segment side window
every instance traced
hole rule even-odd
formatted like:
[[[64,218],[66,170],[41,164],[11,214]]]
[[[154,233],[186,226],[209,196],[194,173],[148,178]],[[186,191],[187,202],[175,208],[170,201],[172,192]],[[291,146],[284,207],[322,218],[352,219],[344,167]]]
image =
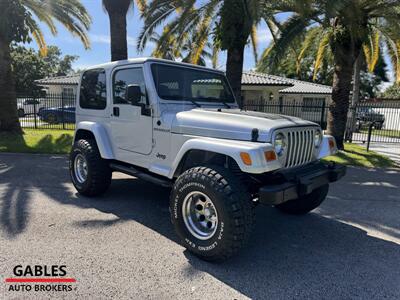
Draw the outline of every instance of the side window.
[[[102,110],[106,108],[106,103],[107,99],[106,92],[106,79],[105,70],[101,69],[94,70],[90,70],[85,72],[82,77],[79,103],[80,101],[80,107],[86,109]]]
[[[137,85],[140,87],[142,95],[140,103],[147,104],[146,97],[145,80],[144,82],[143,72],[141,68],[132,68],[126,69],[117,70],[113,77],[113,100],[114,104],[131,104],[126,97],[126,90],[129,85]]]

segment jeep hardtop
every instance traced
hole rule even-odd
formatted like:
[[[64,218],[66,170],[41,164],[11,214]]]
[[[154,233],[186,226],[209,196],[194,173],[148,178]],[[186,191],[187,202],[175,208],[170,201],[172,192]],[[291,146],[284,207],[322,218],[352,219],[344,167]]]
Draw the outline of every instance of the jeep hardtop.
[[[304,214],[318,207],[326,197],[330,183],[336,181],[345,174],[345,168],[333,164],[325,165],[319,159],[337,153],[335,138],[323,134],[321,128],[317,124],[294,117],[242,110],[238,106],[224,72],[193,65],[150,58],[137,58],[94,66],[82,73],[79,85],[76,108],[76,129],[73,148],[70,155],[70,173],[72,181],[78,192],[86,196],[96,196],[105,192],[110,185],[113,171],[121,172],[170,188],[170,210],[172,223],[183,245],[197,256],[210,261],[224,260],[237,252],[250,236],[254,223],[254,209],[258,203],[271,205],[288,214]]]

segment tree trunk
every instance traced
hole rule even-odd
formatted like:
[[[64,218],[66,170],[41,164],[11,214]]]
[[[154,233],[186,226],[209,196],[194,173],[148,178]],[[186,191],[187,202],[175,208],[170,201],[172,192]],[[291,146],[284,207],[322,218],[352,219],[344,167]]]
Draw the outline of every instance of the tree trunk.
[[[327,133],[335,137],[339,149],[344,150],[344,136],[346,127],[350,96],[353,68],[355,60],[350,53],[346,56],[336,57],[333,81],[332,96],[332,101],[329,106],[327,123]]]
[[[127,29],[126,31],[127,24],[126,17],[126,13],[124,14],[120,12],[109,12],[110,25],[111,45],[111,60],[114,61],[120,60],[124,60],[128,58],[127,45]]]
[[[6,131],[10,132],[23,133],[19,121],[17,111],[17,104],[15,88],[15,80],[12,71],[11,67],[10,44],[4,37],[0,32],[0,131]]]
[[[355,130],[356,126],[356,106],[359,101],[360,95],[360,75],[361,71],[362,55],[360,54],[357,58],[357,59],[354,65],[353,78],[353,93],[352,98],[351,107],[348,114],[348,117],[346,133],[346,140],[352,142],[352,136]]]
[[[232,48],[228,49],[227,57],[226,70],[226,74],[232,88],[235,96],[240,108],[244,107],[243,106],[243,102],[241,96],[241,85],[243,69],[244,51],[245,45],[241,46],[243,47],[237,48]]]

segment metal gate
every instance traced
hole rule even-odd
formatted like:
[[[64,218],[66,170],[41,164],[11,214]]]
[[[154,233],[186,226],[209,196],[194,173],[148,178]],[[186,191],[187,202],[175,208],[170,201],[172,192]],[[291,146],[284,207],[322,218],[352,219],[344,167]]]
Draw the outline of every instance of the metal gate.
[[[346,134],[346,140],[350,142],[356,142],[367,143],[370,136],[370,143],[388,143],[394,146],[400,146],[400,100],[372,99],[366,101],[362,101],[355,106],[350,108]],[[267,101],[263,99],[247,100],[244,109],[270,113],[274,113],[298,117],[318,123],[325,130],[328,110],[328,105],[323,101],[320,102],[286,101],[279,100]]]
[[[349,117],[347,125],[346,140],[353,142],[360,142],[381,143],[396,144],[400,146],[400,99],[398,100],[371,100],[360,102],[355,106],[350,108]]]

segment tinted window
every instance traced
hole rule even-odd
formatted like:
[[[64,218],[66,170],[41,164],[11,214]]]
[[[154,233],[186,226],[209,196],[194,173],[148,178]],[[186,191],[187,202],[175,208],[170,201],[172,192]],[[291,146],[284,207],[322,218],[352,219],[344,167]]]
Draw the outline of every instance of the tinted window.
[[[85,72],[82,77],[80,93],[80,107],[87,109],[93,109],[100,110],[105,109],[107,97],[106,96],[106,79],[105,70],[101,69],[91,70]]]
[[[230,88],[229,87],[226,78],[221,74],[204,70],[198,70],[182,67],[157,64],[152,64],[152,72],[159,97],[165,100],[192,100],[214,102],[226,102],[230,103],[234,102],[234,98]]]
[[[144,79],[142,69],[140,68],[131,68],[129,69],[122,69],[116,71],[113,79],[113,98],[114,104],[131,104],[126,98],[126,90],[129,85],[137,85],[140,87],[142,94],[141,103],[146,104],[146,92]]]

